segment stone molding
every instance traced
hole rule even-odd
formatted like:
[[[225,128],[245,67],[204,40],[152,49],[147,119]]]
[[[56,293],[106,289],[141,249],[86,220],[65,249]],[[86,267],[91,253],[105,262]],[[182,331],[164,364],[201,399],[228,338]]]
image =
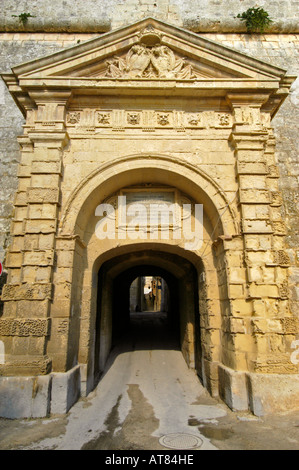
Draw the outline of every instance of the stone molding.
[[[81,15],[80,17],[68,14],[66,17],[56,17],[54,10],[53,15],[40,17],[37,15],[33,17],[24,25],[16,18],[9,14],[3,15],[0,19],[0,32],[29,32],[38,33],[42,32],[53,33],[104,33],[113,29],[113,24],[117,21],[108,17],[104,14],[99,14],[97,18],[90,20],[90,16]],[[222,12],[220,21],[219,16],[215,16],[211,12],[208,18],[200,16],[192,15],[180,18],[179,23],[183,27],[197,33],[242,33],[246,32],[246,28],[242,22],[232,16],[225,16],[225,12]],[[274,18],[274,21],[267,30],[268,33],[298,33],[299,29],[298,22],[295,17],[290,17],[280,18]],[[174,19],[168,18],[168,14],[159,15],[159,19],[165,21],[174,22]],[[125,18],[122,20],[118,18],[117,24],[126,25],[129,19]],[[140,10],[139,19],[148,15]],[[236,13],[240,13],[239,9]]]

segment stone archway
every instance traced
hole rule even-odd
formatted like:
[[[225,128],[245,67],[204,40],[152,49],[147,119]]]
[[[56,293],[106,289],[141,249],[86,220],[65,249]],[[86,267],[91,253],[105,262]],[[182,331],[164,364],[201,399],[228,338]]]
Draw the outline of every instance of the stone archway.
[[[94,171],[86,176],[69,196],[60,220],[59,234],[77,233],[82,237],[82,229],[88,216],[94,208],[91,202],[95,200],[97,202],[111,194],[121,187],[130,186],[136,184],[145,184],[150,182],[158,184],[167,184],[174,181],[174,186],[187,192],[193,198],[200,201],[208,212],[212,221],[220,226],[215,233],[215,237],[224,233],[233,235],[238,233],[238,222],[235,211],[231,208],[231,203],[235,200],[236,196],[230,201],[220,185],[202,169],[182,159],[165,154],[146,153],[146,154],[139,153],[118,158],[114,158],[109,162],[100,166]]]
[[[214,244],[214,239],[222,235],[224,224],[226,231],[235,229],[235,222],[231,216],[231,209],[223,197],[221,190],[209,177],[190,165],[186,165],[167,156],[148,157],[136,155],[125,159],[117,159],[113,164],[104,166],[95,172],[70,197],[61,224],[59,238],[63,244],[63,257],[66,253],[66,241],[71,238],[77,249],[71,248],[70,256],[74,256],[73,266],[80,267],[81,271],[69,294],[69,309],[73,305],[83,305],[80,314],[73,311],[72,342],[67,354],[70,362],[77,356],[86,380],[81,382],[83,390],[89,391],[94,387],[95,365],[94,349],[99,348],[93,342],[94,330],[100,331],[96,328],[97,296],[97,288],[96,281],[99,271],[107,263],[114,264],[119,257],[131,257],[146,250],[147,254],[139,264],[159,267],[160,260],[148,254],[159,251],[162,256],[166,254],[170,259],[163,268],[174,277],[183,277],[181,266],[187,263],[191,264],[196,273],[196,279],[189,295],[197,297],[196,309],[203,311],[204,327],[205,357],[190,358],[190,348],[194,350],[194,338],[186,348],[188,341],[182,347],[185,352],[186,361],[194,367],[195,360],[197,370],[210,392],[217,395],[218,389],[217,370],[222,348],[220,337],[221,317],[225,312],[225,292],[219,288],[219,275],[224,281],[225,273],[219,274],[224,265],[224,254],[222,242]],[[196,197],[198,203],[204,204],[204,243],[199,252],[185,250],[183,244],[173,240],[154,241],[150,240],[135,242],[131,240],[105,240],[100,243],[94,233],[96,225],[95,209],[100,201],[106,200],[110,201],[128,183],[134,184],[127,189],[139,187],[139,191],[151,188],[151,193],[166,188],[173,188],[185,197]],[[102,341],[101,368],[107,357],[112,340],[106,334],[106,339]],[[49,342],[49,349],[54,359],[58,351],[56,337],[53,343]],[[194,337],[196,318],[190,324],[191,330],[185,335]],[[105,298],[106,308],[111,309],[111,295]],[[59,297],[52,307],[62,309]],[[197,340],[197,352],[202,349],[202,341]],[[122,269],[127,272],[132,261],[129,261]],[[114,189],[112,195],[107,194],[107,187]],[[76,233],[76,237],[68,235],[69,230]],[[176,185],[168,186],[169,181],[173,181]],[[219,208],[214,206],[213,195]],[[115,278],[109,273],[110,282]],[[177,262],[169,261],[176,256]],[[57,365],[62,360],[57,356]],[[220,208],[225,216],[223,221]],[[106,316],[111,318],[111,311]],[[189,299],[185,299],[186,306]],[[60,270],[58,265],[57,275]]]
[[[141,275],[156,275],[163,276],[167,281],[170,293],[170,306],[168,314],[168,323],[170,331],[175,329],[180,347],[184,357],[189,367],[197,370],[198,374],[202,377],[201,362],[201,342],[198,295],[198,272],[190,262],[178,255],[167,253],[167,247],[157,246],[153,249],[146,249],[135,252],[133,245],[130,252],[124,255],[114,257],[104,263],[99,272],[98,294],[95,349],[95,372],[96,376],[103,370],[112,345],[118,336],[125,331],[129,323],[129,286],[135,277]],[[183,267],[178,270],[178,266]]]

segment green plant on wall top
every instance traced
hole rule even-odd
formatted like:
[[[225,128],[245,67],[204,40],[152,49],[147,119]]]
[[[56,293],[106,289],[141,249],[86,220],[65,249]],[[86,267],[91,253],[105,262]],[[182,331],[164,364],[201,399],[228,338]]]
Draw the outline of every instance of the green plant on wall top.
[[[246,29],[247,27],[247,32],[251,33],[254,32],[263,33],[268,26],[272,23],[272,21],[269,16],[269,15],[263,8],[259,7],[253,7],[240,14],[236,16],[242,20],[240,21],[245,21]]]
[[[25,26],[25,25],[28,21],[28,18],[32,17],[36,17],[34,16],[29,13],[22,13],[19,15],[12,15],[12,17],[18,17],[20,22]]]

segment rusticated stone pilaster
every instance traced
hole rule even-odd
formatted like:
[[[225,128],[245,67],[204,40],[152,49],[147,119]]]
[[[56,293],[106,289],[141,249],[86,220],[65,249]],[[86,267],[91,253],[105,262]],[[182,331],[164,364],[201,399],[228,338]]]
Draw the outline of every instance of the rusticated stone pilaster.
[[[31,99],[26,102],[27,119],[24,136],[19,139],[22,150],[22,155],[19,171],[19,189],[16,197],[15,216],[12,228],[12,244],[7,255],[8,283],[3,287],[2,296],[4,303],[4,314],[0,321],[0,336],[4,342],[7,359],[1,367],[2,373],[7,375],[22,369],[22,375],[26,375],[25,371],[32,374],[49,372],[52,363],[46,356],[46,339],[50,333],[50,304],[53,293],[53,275],[55,244],[55,237],[60,197],[60,183],[62,172],[61,151],[68,138],[64,128],[65,108],[70,93],[61,91],[50,94],[46,91],[32,93]],[[18,358],[26,357],[25,362]],[[23,314],[26,307],[27,317]]]
[[[283,317],[292,315],[286,305],[288,301],[288,290],[287,269],[289,262],[287,253],[282,249],[276,249],[284,247],[283,237],[285,233],[285,228],[280,212],[281,198],[278,185],[278,173],[274,153],[275,143],[269,119],[261,115],[261,108],[266,99],[265,95],[260,95],[257,100],[250,100],[244,95],[230,95],[229,100],[235,119],[231,139],[235,147],[236,167],[236,174],[239,181],[239,204],[241,216],[241,225],[244,247],[244,262],[246,267],[247,279],[246,299],[252,306],[252,315],[251,320],[247,325],[247,330],[252,331],[252,349],[248,355],[251,370],[259,372],[296,373],[297,368],[290,360],[290,355],[286,352],[288,347],[284,338],[285,330],[283,322]],[[263,124],[268,123],[267,127]]]

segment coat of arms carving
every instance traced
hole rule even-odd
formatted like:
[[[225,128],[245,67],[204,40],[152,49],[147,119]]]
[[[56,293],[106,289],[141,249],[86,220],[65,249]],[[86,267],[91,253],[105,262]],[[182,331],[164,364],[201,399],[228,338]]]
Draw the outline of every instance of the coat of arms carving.
[[[191,65],[187,63],[185,59],[177,56],[174,53],[168,46],[161,44],[161,39],[159,33],[154,30],[147,30],[139,34],[139,43],[130,48],[125,57],[119,57],[115,56],[110,60],[107,61],[107,68],[106,77],[117,78],[143,78],[182,79],[190,79],[195,78]]]

